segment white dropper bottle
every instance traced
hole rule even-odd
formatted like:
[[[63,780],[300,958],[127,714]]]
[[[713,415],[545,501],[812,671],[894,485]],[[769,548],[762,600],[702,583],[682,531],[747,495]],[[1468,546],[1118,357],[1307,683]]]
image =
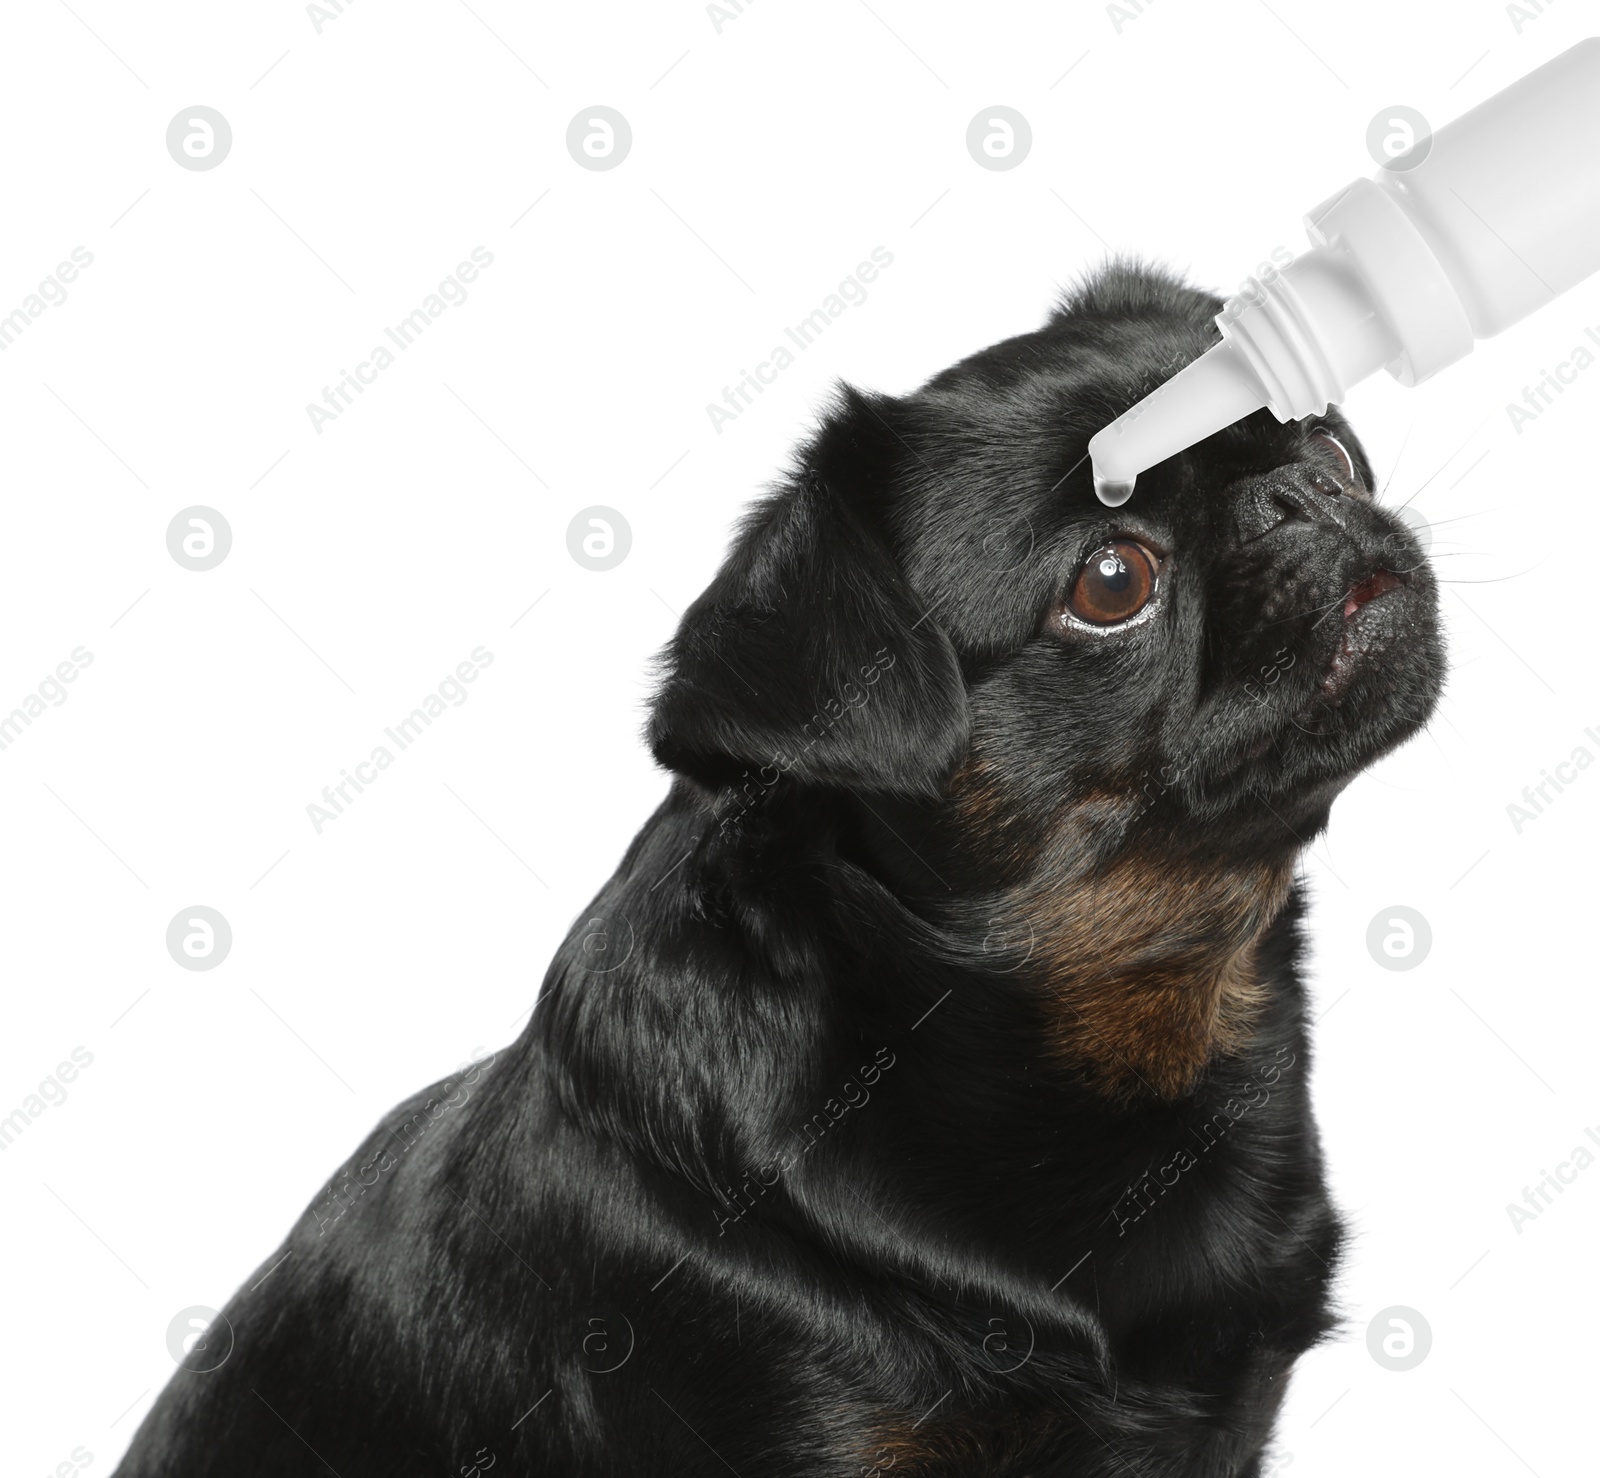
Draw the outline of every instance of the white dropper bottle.
[[[1414,386],[1471,352],[1475,340],[1496,335],[1600,269],[1600,39],[1590,37],[1425,139],[1369,179],[1358,180],[1304,217],[1313,248],[1278,271],[1251,278],[1216,318],[1223,339],[1093,437],[1089,443],[1096,493],[1104,504],[1117,507],[1131,495],[1136,475],[1264,406],[1282,422],[1321,413],[1382,366],[1405,386]]]

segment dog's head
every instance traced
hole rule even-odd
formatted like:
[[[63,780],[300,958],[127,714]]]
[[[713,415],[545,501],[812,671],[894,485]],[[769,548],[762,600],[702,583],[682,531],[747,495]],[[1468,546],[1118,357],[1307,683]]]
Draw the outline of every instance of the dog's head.
[[[1092,434],[1216,341],[1217,299],[1140,268],[1116,265],[1080,288],[1041,329],[977,353],[902,399],[845,392],[781,489],[749,517],[729,558],[671,643],[649,733],[658,759],[714,790],[724,833],[753,825],[784,797],[808,790],[856,796],[881,824],[896,891],[928,895],[951,926],[998,909],[1038,963],[1041,932],[1053,969],[1136,954],[1186,959],[1220,940],[1231,970],[1282,903],[1294,857],[1352,776],[1421,727],[1437,699],[1444,671],[1433,578],[1411,531],[1375,500],[1375,479],[1363,449],[1338,412],[1282,425],[1263,410],[1142,475],[1131,503],[1109,510],[1095,500],[1085,445]],[[1081,902],[1092,884],[1104,949],[1089,939]]]

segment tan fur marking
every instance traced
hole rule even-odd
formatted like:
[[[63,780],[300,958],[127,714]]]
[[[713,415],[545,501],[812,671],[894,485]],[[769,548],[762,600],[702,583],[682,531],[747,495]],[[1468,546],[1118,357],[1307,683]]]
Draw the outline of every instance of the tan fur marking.
[[[1095,878],[1034,883],[1016,901],[1037,932],[1029,973],[1047,989],[1050,1046],[1097,1090],[1119,1099],[1146,1095],[1172,1100],[1190,1090],[1211,1058],[1244,1045],[1267,996],[1254,959],[1259,939],[1287,900],[1292,863],[1252,867],[1194,858],[1159,859],[1136,855],[1118,859]]]
[[[1177,1098],[1192,1088],[1209,1061],[1245,1045],[1268,995],[1256,965],[1256,945],[1289,896],[1294,856],[1252,865],[1219,857],[1165,850],[1156,839],[1124,851],[1126,833],[1143,806],[1138,795],[1105,793],[1076,797],[1045,819],[1028,818],[975,753],[953,779],[950,790],[954,813],[975,859],[993,873],[999,888],[986,921],[991,939],[1004,939],[1027,958],[1016,972],[1039,988],[1049,1050],[1099,1092],[1113,1098]]]
[[[1025,1427],[1018,1421],[1004,1427],[973,1424],[952,1420],[923,1420],[896,1414],[886,1415],[860,1453],[860,1478],[976,1478],[1029,1454],[1057,1428],[1057,1421],[1047,1414],[1035,1418]]]

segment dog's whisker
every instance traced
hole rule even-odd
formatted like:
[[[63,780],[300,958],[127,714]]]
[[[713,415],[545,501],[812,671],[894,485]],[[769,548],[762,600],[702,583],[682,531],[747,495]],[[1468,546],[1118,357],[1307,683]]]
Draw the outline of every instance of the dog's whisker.
[[[1417,423],[1417,417],[1413,416],[1408,426],[1388,477],[1385,481],[1379,495],[1380,499],[1386,493],[1394,478],[1397,473],[1405,451]]]

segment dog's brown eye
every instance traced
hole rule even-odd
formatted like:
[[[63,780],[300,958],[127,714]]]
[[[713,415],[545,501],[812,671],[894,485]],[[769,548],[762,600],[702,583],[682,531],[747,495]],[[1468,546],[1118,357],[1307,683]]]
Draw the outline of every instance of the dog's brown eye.
[[[1319,431],[1312,434],[1313,442],[1329,451],[1338,468],[1339,486],[1318,487],[1332,496],[1337,496],[1346,489],[1362,492],[1361,481],[1350,452],[1338,438],[1326,431]]]
[[[1076,577],[1067,601],[1069,610],[1081,620],[1096,625],[1109,625],[1128,620],[1147,604],[1155,589],[1155,570],[1149,556],[1140,545],[1130,540],[1114,540],[1092,554]]]

